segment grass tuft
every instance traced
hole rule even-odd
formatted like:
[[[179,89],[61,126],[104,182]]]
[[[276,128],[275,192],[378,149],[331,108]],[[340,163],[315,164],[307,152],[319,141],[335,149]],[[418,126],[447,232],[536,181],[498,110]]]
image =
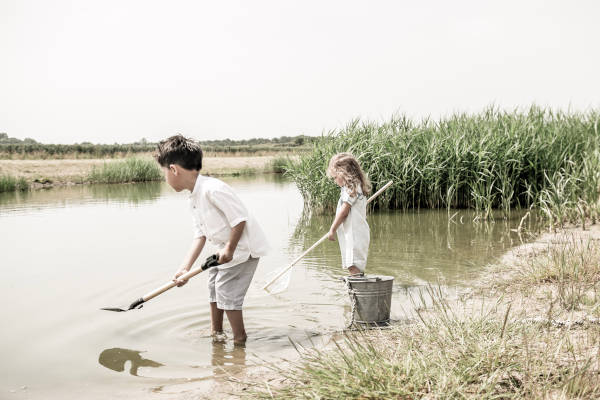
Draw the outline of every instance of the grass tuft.
[[[26,180],[22,177],[15,177],[8,175],[0,175],[0,192],[21,191],[25,191],[29,189],[29,185]]]
[[[159,167],[154,160],[146,160],[134,158],[130,158],[125,160],[106,163],[100,168],[94,167],[88,176],[88,180],[93,183],[117,183],[140,182],[161,180],[163,176]]]
[[[272,159],[268,166],[265,168],[269,172],[284,174],[291,166],[293,162],[290,157],[284,157],[280,156]]]
[[[560,240],[564,242],[559,246],[551,246],[546,250],[540,252],[533,258],[527,261],[519,271],[519,281],[524,286],[545,284],[553,287],[554,296],[565,310],[584,310],[588,305],[600,304],[600,242],[593,240],[564,236]]]

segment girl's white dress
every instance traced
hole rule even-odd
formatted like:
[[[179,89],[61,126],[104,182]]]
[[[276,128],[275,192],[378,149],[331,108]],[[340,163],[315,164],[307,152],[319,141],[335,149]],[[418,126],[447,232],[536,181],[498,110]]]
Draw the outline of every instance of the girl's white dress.
[[[351,197],[347,187],[341,187],[341,195],[337,205],[336,215],[339,213],[344,202],[350,204],[351,208],[349,213],[345,220],[337,229],[337,235],[340,247],[342,259],[342,265],[345,270],[354,264],[362,273],[365,270],[370,239],[370,232],[368,224],[366,220],[366,211],[367,199],[362,193],[361,187],[357,188],[357,196]]]

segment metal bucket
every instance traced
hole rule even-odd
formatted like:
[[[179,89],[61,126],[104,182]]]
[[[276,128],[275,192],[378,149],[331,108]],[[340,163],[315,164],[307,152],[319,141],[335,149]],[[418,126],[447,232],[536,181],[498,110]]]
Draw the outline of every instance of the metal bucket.
[[[349,292],[352,308],[352,317],[350,326],[356,323],[375,325],[389,325],[393,282],[394,278],[391,276],[368,275],[360,277],[343,277]]]

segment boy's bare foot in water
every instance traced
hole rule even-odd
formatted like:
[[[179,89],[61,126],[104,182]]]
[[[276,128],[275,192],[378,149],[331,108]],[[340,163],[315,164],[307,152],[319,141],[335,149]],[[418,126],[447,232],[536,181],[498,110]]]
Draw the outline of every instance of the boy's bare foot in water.
[[[213,331],[211,335],[213,344],[214,343],[222,343],[226,341],[227,337],[227,335],[222,331]]]
[[[247,339],[247,335],[244,333],[243,337],[237,338],[234,337],[234,342],[233,340],[234,346],[239,346],[244,347]]]

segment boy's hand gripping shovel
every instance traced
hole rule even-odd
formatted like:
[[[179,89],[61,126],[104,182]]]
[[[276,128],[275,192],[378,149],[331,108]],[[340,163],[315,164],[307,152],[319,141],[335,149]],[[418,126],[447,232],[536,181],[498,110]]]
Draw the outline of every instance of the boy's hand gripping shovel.
[[[142,307],[144,303],[151,299],[176,286],[177,284],[174,280],[169,282],[136,300],[130,305],[128,309],[114,308],[106,307],[108,308],[100,308],[103,310],[119,312],[123,312]],[[201,267],[190,271],[178,278],[182,280],[186,280],[214,266],[219,265],[218,260],[218,255],[214,254],[207,258]]]

